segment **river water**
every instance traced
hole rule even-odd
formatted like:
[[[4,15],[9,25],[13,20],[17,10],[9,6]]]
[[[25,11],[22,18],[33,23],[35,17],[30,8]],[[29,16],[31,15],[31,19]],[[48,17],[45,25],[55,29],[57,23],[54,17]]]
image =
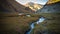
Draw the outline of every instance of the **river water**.
[[[45,19],[44,17],[40,17],[38,21],[35,22],[30,25],[31,29],[25,34],[31,34],[31,31],[34,29],[35,25],[34,26],[35,23],[38,24],[42,23]]]

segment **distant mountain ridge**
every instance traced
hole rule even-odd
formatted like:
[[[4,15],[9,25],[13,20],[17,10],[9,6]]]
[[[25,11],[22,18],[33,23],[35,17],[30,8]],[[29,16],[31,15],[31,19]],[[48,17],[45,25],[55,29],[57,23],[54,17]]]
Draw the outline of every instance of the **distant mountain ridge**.
[[[25,6],[30,8],[35,11],[42,8],[43,6],[43,5],[31,2],[29,2],[25,4]]]

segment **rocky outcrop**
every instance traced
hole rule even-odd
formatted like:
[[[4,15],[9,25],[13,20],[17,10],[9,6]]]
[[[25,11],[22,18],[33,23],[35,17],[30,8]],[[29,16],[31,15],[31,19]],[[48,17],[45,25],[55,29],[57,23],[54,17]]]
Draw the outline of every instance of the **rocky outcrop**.
[[[36,12],[39,13],[60,13],[60,0],[59,2],[51,3],[52,4],[47,4],[41,9]]]

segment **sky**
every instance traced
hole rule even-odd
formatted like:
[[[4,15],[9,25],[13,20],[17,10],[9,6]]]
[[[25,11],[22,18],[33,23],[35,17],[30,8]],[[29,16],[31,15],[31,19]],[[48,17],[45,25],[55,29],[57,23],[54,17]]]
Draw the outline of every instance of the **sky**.
[[[45,5],[48,0],[15,0],[18,2],[23,5],[29,2],[33,2],[39,4]]]

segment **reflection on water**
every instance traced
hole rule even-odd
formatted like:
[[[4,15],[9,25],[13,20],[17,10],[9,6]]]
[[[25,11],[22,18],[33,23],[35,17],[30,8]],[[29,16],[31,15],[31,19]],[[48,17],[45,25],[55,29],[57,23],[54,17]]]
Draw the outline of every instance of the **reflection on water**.
[[[40,18],[39,19],[39,20],[33,23],[30,25],[31,29],[25,34],[30,34],[32,30],[33,30],[35,26],[33,25],[36,23],[37,24],[42,23],[45,19],[46,18],[42,17]]]
[[[34,27],[34,23],[31,24],[31,29],[35,28]]]
[[[39,18],[39,19],[36,23],[38,24],[44,21],[45,19],[46,18],[43,17]]]
[[[26,33],[29,34],[30,34],[34,27],[34,23],[33,23],[30,25],[31,29]]]

